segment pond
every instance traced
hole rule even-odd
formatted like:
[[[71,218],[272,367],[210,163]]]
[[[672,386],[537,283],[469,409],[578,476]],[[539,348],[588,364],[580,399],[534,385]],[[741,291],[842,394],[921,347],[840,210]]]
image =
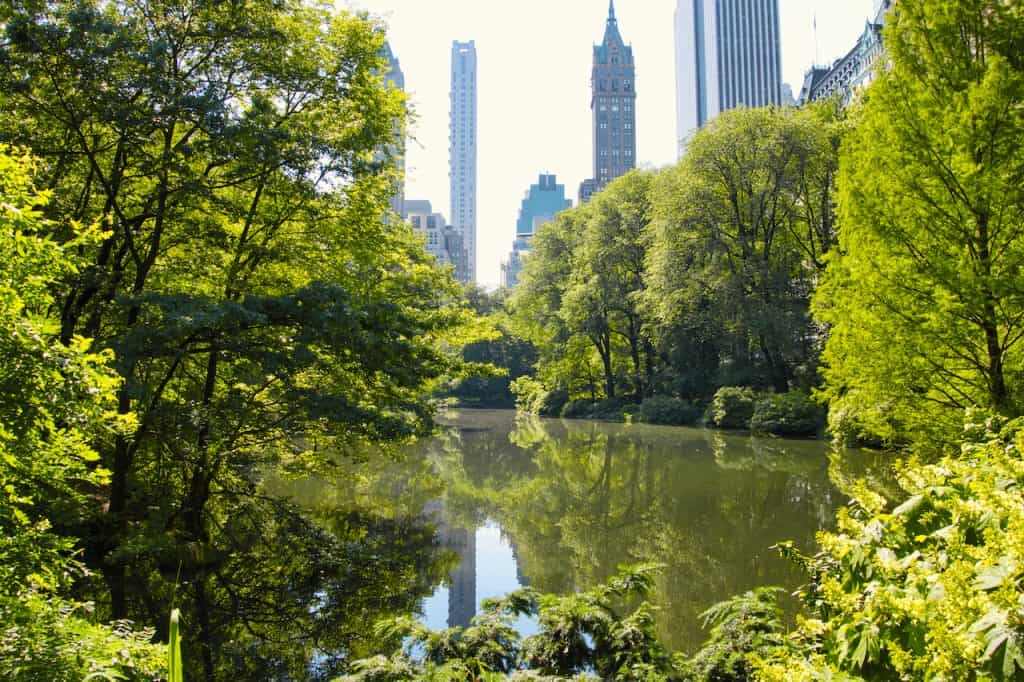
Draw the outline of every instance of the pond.
[[[648,562],[662,565],[654,595],[662,639],[670,648],[691,653],[705,640],[698,614],[719,601],[758,586],[778,585],[793,590],[804,578],[772,548],[779,541],[792,540],[805,551],[814,551],[816,531],[828,527],[845,498],[830,481],[826,443],[753,438],[708,430],[544,419],[503,411],[466,410],[446,415],[442,434],[409,448],[401,462],[350,465],[359,475],[339,474],[338,480],[282,482],[298,502],[339,513],[342,501],[433,528],[433,546],[409,545],[433,556],[386,560],[430,572],[409,577],[421,596],[401,602],[434,629],[468,624],[483,600],[528,585],[542,592],[572,593],[605,581],[622,564]],[[533,631],[534,624],[523,620],[517,626],[524,635]],[[373,556],[388,555],[379,544]]]

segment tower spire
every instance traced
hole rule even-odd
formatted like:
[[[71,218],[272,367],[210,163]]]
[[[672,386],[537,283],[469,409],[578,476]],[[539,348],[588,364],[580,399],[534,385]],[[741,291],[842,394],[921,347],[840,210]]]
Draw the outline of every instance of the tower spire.
[[[614,0],[610,0],[609,7],[609,16],[608,20],[610,23],[616,21],[614,4]]]

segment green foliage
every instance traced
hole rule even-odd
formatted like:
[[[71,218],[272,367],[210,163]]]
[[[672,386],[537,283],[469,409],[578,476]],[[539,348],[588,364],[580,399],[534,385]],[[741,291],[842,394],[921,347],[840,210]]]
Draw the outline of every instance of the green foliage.
[[[1024,579],[1024,468],[1022,423],[971,413],[961,452],[930,465],[912,463],[902,471],[903,502],[891,509],[882,498],[862,488],[855,507],[839,512],[839,531],[820,535],[821,556],[803,558],[787,545],[783,551],[805,566],[813,580],[802,594],[811,612],[801,623],[791,647],[766,653],[765,678],[782,679],[795,671],[804,671],[803,679],[824,679],[824,674],[806,672],[831,670],[872,680],[905,679],[1020,679],[1024,674],[1024,624],[1021,619]]]
[[[782,393],[794,388],[808,391],[815,385],[822,330],[810,318],[810,298],[835,243],[833,182],[837,167],[839,140],[845,124],[830,108],[784,109],[730,111],[703,128],[691,142],[680,165],[656,174],[632,173],[617,179],[585,206],[565,212],[538,232],[531,245],[531,256],[509,304],[517,330],[539,349],[536,378],[548,387],[566,387],[572,400],[625,398],[637,403],[658,394],[706,402],[720,386],[769,386]]]
[[[74,583],[88,576],[74,557],[74,542],[58,531],[93,518],[99,511],[95,493],[110,480],[90,442],[109,437],[131,423],[113,414],[114,395],[119,383],[108,365],[110,354],[93,352],[88,341],[77,337],[65,346],[50,339],[44,315],[52,304],[51,286],[78,267],[77,252],[101,238],[98,232],[73,225],[64,226],[74,237],[62,246],[46,236],[55,226],[41,216],[49,197],[32,186],[38,163],[21,151],[0,147],[0,275],[0,624],[0,669],[5,680],[157,679],[162,669],[162,648],[149,643],[152,631],[133,631],[130,623],[122,621],[107,626],[96,624],[91,605],[68,598]]]
[[[1024,256],[1024,185],[1020,182],[1024,166],[1019,150],[1024,136],[1024,69],[1020,57],[1024,18],[1017,4],[993,0],[925,0],[903,4],[890,14],[884,37],[890,63],[866,91],[863,103],[854,109],[851,132],[844,142],[839,178],[840,246],[815,297],[817,319],[831,327],[825,354],[825,398],[830,402],[833,433],[890,445],[909,445],[922,456],[956,450],[962,410],[977,405],[1008,415],[1020,414],[1024,359],[1024,290],[1020,274]]]
[[[809,382],[817,365],[817,332],[810,320],[809,298],[835,240],[831,193],[842,124],[828,108],[772,108],[726,111],[694,135],[680,164],[659,175],[652,191],[653,201],[652,244],[648,257],[646,298],[658,331],[659,347],[669,359],[673,373],[685,380],[675,391],[685,397],[708,398],[720,385],[772,386],[778,393]]]
[[[776,600],[781,590],[777,588],[759,588],[715,605],[702,614],[704,628],[709,630],[709,639],[688,663],[687,678],[699,681],[730,682],[743,682],[756,679],[755,673],[756,656],[782,646],[785,641],[785,629],[782,622],[783,613]]]
[[[366,614],[379,612],[386,600],[359,611],[367,582],[406,605],[424,589],[402,561],[386,567],[387,553],[367,551],[387,539],[426,545],[423,536],[383,523],[369,528],[338,528],[266,493],[263,478],[280,469],[296,474],[329,468],[332,457],[364,456],[370,443],[387,452],[432,430],[435,386],[474,368],[460,358],[463,344],[492,338],[490,327],[478,324],[449,274],[436,268],[408,227],[386,218],[397,170],[389,156],[407,115],[403,94],[385,86],[382,65],[383,26],[363,15],[292,0],[102,2],[102,0],[8,3],[0,11],[0,139],[17,141],[47,160],[37,166],[38,185],[49,188],[37,236],[52,248],[9,275],[31,289],[22,313],[3,296],[0,352],[15,370],[0,374],[2,441],[16,447],[17,475],[42,490],[31,498],[74,543],[94,575],[79,583],[79,595],[96,603],[96,623],[128,618],[153,625],[163,640],[172,602],[182,609],[186,674],[199,680],[304,677],[315,657],[330,668],[366,635]],[[48,270],[49,252],[74,254],[73,264]],[[22,321],[31,315],[38,318],[30,334]],[[82,225],[103,229],[84,239]]]
[[[696,424],[703,416],[705,409],[697,404],[677,398],[661,396],[646,398],[641,404],[638,413],[639,421],[652,424],[683,426],[691,426]]]
[[[708,410],[708,423],[718,428],[725,429],[749,429],[759,397],[753,389],[744,387],[723,387],[716,392]]]
[[[816,436],[824,425],[825,415],[820,406],[804,393],[799,391],[791,391],[786,393],[763,396],[757,400],[749,426],[753,432],[784,436]]]
[[[531,254],[510,301],[515,326],[539,349],[538,377],[547,385],[567,387],[572,398],[617,398],[628,392],[636,401],[652,388],[656,358],[655,349],[645,329],[645,316],[641,309],[649,224],[651,174],[634,172],[615,180],[588,205],[562,212],[555,220],[542,227],[531,241]]]
[[[645,602],[623,612],[622,604],[646,597],[653,585],[654,566],[621,567],[620,573],[598,588],[568,596],[538,595],[529,589],[515,592],[502,599],[485,602],[482,613],[475,617],[470,627],[433,632],[410,618],[385,623],[379,628],[382,638],[405,640],[405,649],[389,657],[380,656],[358,662],[356,673],[338,681],[361,682],[423,680],[551,679],[562,680],[594,673],[602,679],[639,680],[664,680],[674,678],[674,662],[658,641],[654,631],[654,612]],[[525,615],[537,617],[540,631],[522,641],[511,625],[513,618]],[[413,652],[418,647],[424,654],[418,658]]]
[[[511,383],[511,389],[516,398],[516,407],[527,413],[551,417],[560,415],[569,399],[569,393],[563,389],[548,390],[542,382],[529,376],[524,376]]]
[[[173,609],[170,616],[167,671],[168,671],[168,682],[184,682],[180,635],[180,611],[177,609]]]
[[[475,286],[469,286],[467,290],[467,299],[472,309],[479,315],[485,315],[499,332],[498,338],[484,340],[469,344],[463,349],[462,356],[467,363],[488,364],[499,369],[498,373],[474,375],[463,378],[445,392],[446,396],[457,399],[460,406],[482,408],[511,408],[515,406],[515,397],[511,389],[512,382],[521,377],[531,375],[539,356],[533,344],[517,335],[505,309],[506,292],[502,290],[492,295]]]

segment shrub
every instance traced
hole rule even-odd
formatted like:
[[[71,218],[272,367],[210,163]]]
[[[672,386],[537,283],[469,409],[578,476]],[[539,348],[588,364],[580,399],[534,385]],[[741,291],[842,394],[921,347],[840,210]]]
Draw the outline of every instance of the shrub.
[[[562,389],[548,390],[541,381],[532,377],[524,376],[513,381],[510,388],[516,397],[516,408],[521,411],[542,416],[556,417],[560,415],[569,398],[568,392]]]
[[[566,403],[561,412],[561,417],[569,419],[585,419],[590,417],[596,403],[592,400],[572,400]]]
[[[409,680],[503,680],[507,679],[554,680],[582,679],[653,680],[679,679],[676,663],[656,637],[655,609],[644,600],[654,584],[653,566],[626,566],[608,582],[586,592],[564,596],[540,595],[528,588],[510,594],[499,600],[486,600],[469,627],[433,632],[409,616],[378,625],[381,641],[404,641],[403,648],[387,657],[379,656],[354,663],[354,673],[335,682],[367,682]],[[539,631],[524,640],[512,626],[514,619],[526,615],[536,618]],[[623,604],[637,605],[624,612]]]
[[[560,415],[564,407],[569,402],[569,392],[563,389],[555,389],[545,393],[541,398],[538,412],[541,416],[552,417],[556,417]]]
[[[837,532],[820,534],[821,554],[813,558],[800,555],[788,544],[783,552],[805,566],[813,582],[802,593],[812,617],[802,621],[790,647],[764,652],[758,678],[778,681],[798,679],[793,672],[831,670],[877,680],[977,679],[1024,680],[1024,433],[1022,420],[1004,426],[999,419],[983,418],[967,425],[962,452],[930,466],[912,462],[902,470],[903,500],[893,510],[885,499],[861,486],[851,507],[840,511]]]
[[[749,429],[751,420],[758,397],[753,389],[746,387],[722,387],[716,393],[709,409],[708,420],[711,425],[723,429]]]
[[[692,680],[739,681],[754,679],[755,655],[765,653],[783,645],[785,641],[782,610],[778,604],[778,595],[782,592],[781,588],[759,588],[717,604],[701,614],[704,629],[709,630],[709,638],[689,663],[684,678]]]
[[[750,423],[750,428],[754,432],[785,436],[813,436],[819,433],[824,423],[824,411],[810,397],[799,391],[791,391],[787,393],[764,396],[757,401]]]
[[[601,400],[594,404],[590,416],[593,419],[608,421],[625,421],[625,414],[626,410],[629,405],[624,400],[617,398]]]
[[[661,396],[655,396],[644,400],[639,409],[639,420],[645,423],[654,424],[682,426],[695,425],[703,415],[703,408],[692,402],[673,397]]]

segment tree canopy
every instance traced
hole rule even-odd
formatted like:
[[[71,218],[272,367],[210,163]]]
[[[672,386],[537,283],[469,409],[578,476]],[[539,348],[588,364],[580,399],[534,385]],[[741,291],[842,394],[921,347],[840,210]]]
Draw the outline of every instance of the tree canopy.
[[[880,71],[853,116],[851,131],[844,141],[840,177],[840,247],[815,298],[818,317],[832,328],[825,356],[826,397],[831,404],[833,428],[892,443],[910,440],[936,447],[955,442],[964,408],[982,406],[1007,415],[1020,414],[1024,303],[1021,270],[1024,254],[1024,163],[1019,150],[1024,134],[1024,75],[1020,59],[1024,19],[1019,4],[988,0],[970,1],[901,3],[886,26],[885,41],[892,63]]]

